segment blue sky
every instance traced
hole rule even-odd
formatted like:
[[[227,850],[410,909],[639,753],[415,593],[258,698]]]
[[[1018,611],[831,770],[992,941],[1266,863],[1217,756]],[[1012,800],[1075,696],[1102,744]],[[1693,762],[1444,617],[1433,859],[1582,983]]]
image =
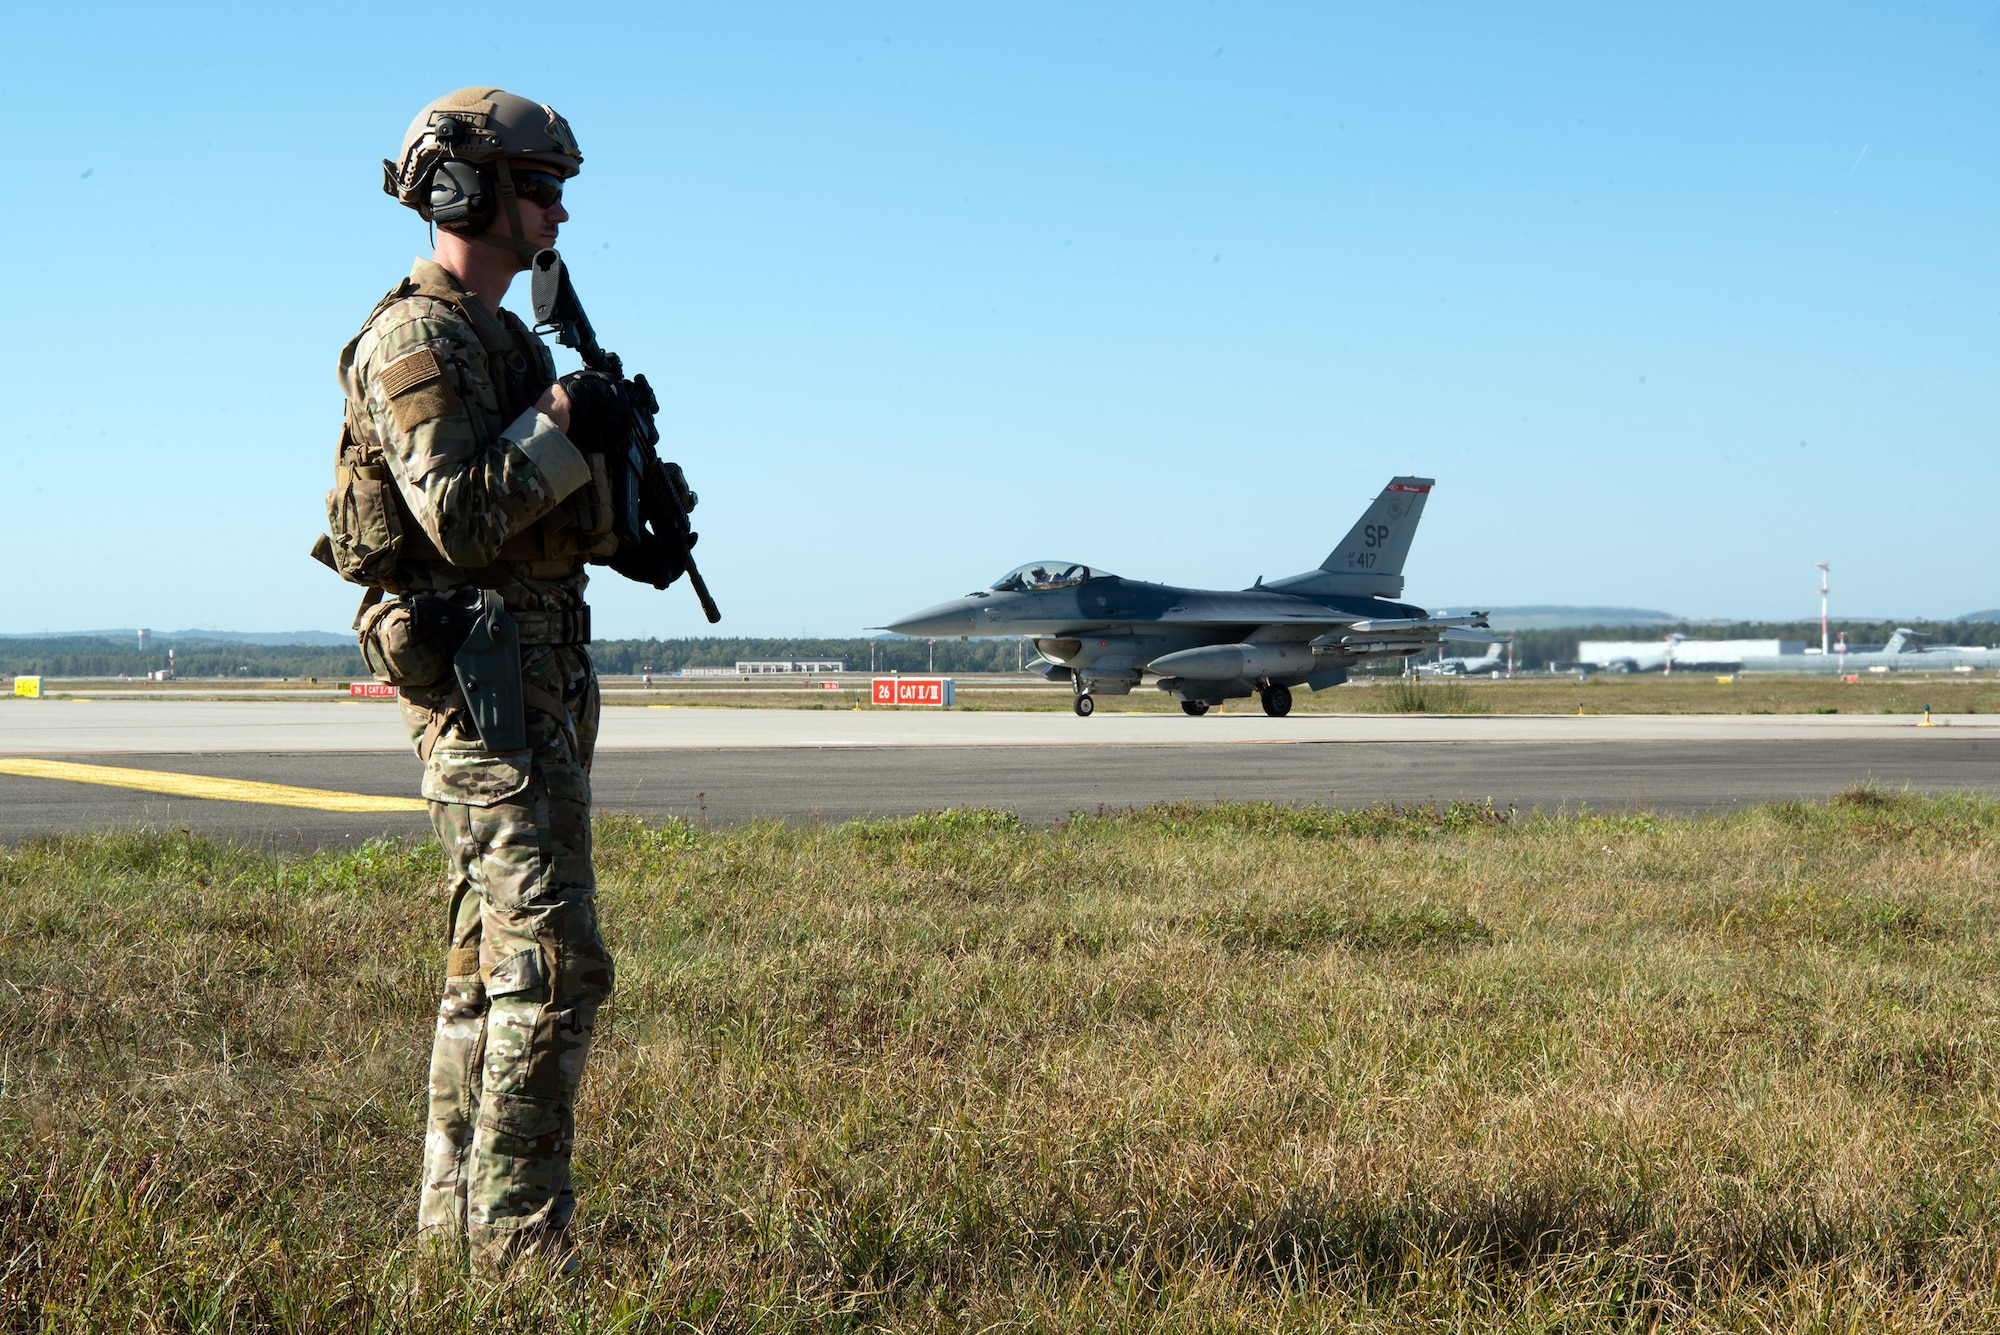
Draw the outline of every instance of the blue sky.
[[[494,82],[558,107],[587,155],[562,244],[603,339],[660,387],[667,446],[702,492],[703,565],[735,634],[852,633],[1050,555],[1175,583],[1233,586],[1313,567],[1391,474],[1439,479],[1409,566],[1409,598],[1434,606],[1576,603],[1654,606],[1702,617],[1816,616],[1814,560],[1832,560],[1836,613],[1947,616],[2000,604],[1991,544],[2000,445],[2000,12],[1987,3],[1878,6],[1022,5],[509,6],[488,0],[462,40],[404,6],[30,6],[8,20],[18,184],[4,351],[16,378],[0,462],[0,633],[124,625],[340,629],[355,594],[310,560],[340,414],[336,351],[425,244],[423,225],[379,192],[379,166],[420,104],[457,85]],[[689,635],[705,628],[684,587],[657,594],[604,573],[592,583],[601,635]]]

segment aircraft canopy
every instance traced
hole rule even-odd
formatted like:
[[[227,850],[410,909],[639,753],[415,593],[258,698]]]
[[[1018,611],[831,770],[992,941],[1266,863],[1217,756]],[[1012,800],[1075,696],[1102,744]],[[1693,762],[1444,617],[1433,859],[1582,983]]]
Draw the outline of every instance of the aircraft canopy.
[[[1109,577],[1109,572],[1062,560],[1040,560],[1026,563],[1005,574],[990,587],[997,592],[1020,591],[1068,587],[1093,579]]]

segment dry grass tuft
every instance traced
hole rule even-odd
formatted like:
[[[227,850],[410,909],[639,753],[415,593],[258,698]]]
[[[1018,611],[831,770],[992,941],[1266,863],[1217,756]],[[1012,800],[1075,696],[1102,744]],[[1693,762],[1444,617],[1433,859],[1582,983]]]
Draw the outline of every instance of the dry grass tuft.
[[[1462,683],[1419,677],[1405,677],[1375,686],[1371,701],[1378,712],[1395,713],[1471,714],[1491,712],[1492,702]]]
[[[827,828],[599,822],[604,915],[621,972],[580,1117],[588,1283],[477,1290],[409,1247],[422,1077],[443,910],[434,850],[380,842],[346,854],[269,856],[172,833],[59,837],[0,854],[0,1330],[1264,1330],[1968,1330],[2000,1322],[2000,1157],[1995,1154],[1995,803],[1868,791],[1719,818],[1541,817],[1466,805],[1360,810],[1174,805],[1082,816],[1047,831],[1002,812],[960,811]]]

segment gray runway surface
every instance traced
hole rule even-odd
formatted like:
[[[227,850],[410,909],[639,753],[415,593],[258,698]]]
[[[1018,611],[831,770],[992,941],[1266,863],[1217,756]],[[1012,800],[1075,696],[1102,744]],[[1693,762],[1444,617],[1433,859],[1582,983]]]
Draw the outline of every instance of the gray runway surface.
[[[1523,742],[1861,740],[1917,735],[1914,715],[1589,715],[1298,714],[1275,720],[1249,709],[1192,720],[1179,714],[1106,712],[1088,720],[1053,711],[621,707],[604,710],[598,750],[886,747],[1082,747],[1411,742]],[[0,756],[146,753],[407,751],[411,743],[399,711],[387,702],[77,700],[0,701]],[[2000,737],[2000,716],[1940,716],[1927,732],[1939,738]]]
[[[725,825],[762,817],[835,821],[955,806],[1001,806],[1038,821],[1055,821],[1069,812],[1173,800],[1264,800],[1342,805],[1490,799],[1503,808],[1704,811],[1787,797],[1820,798],[1864,781],[1895,789],[2000,791],[2000,738],[1907,729],[1865,737],[1566,741],[1396,741],[1238,745],[753,747],[729,749],[617,749],[600,752],[593,785],[600,810],[658,818],[669,814]],[[372,837],[422,833],[428,825],[419,813],[353,815],[169,795],[0,773],[0,842],[57,832],[141,825],[180,827],[282,847],[340,845]],[[419,767],[405,751],[236,752],[48,757],[373,794],[414,795]]]

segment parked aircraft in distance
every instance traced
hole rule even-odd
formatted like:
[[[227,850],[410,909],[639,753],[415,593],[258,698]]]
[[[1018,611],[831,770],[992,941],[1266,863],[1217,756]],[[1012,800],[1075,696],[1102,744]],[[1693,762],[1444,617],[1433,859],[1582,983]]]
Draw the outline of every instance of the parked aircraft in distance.
[[[1765,670],[1845,673],[1897,671],[1931,672],[2000,669],[2000,648],[1924,644],[1918,632],[1906,627],[1898,627],[1884,646],[1837,647],[1828,654],[1785,655],[1781,660],[1746,660],[1742,668],[1749,671]]]
[[[1198,590],[1125,579],[1079,563],[1037,560],[1015,568],[986,589],[909,615],[884,628],[899,634],[927,637],[1033,636],[1045,676],[1072,684],[1077,715],[1090,716],[1096,695],[1123,695],[1147,681],[1174,696],[1188,715],[1203,715],[1215,703],[1256,694],[1269,716],[1288,714],[1295,686],[1318,690],[1341,684],[1355,664],[1420,654],[1461,629],[1487,626],[1485,612],[1447,618],[1401,602],[1403,566],[1433,480],[1400,476],[1391,482],[1317,569],[1238,591]]]
[[[1826,674],[1899,671],[1930,672],[2000,669],[2000,649],[1959,646],[1927,646],[1913,629],[1899,627],[1885,645],[1837,646],[1825,654],[1799,640],[1700,640],[1674,634],[1657,641],[1583,641],[1576,662],[1566,665],[1586,671],[1633,672],[1676,670]]]
[[[1500,675],[1506,669],[1505,640],[1497,640],[1488,644],[1485,653],[1479,656],[1444,657],[1415,664],[1413,670],[1419,673],[1435,675]]]

